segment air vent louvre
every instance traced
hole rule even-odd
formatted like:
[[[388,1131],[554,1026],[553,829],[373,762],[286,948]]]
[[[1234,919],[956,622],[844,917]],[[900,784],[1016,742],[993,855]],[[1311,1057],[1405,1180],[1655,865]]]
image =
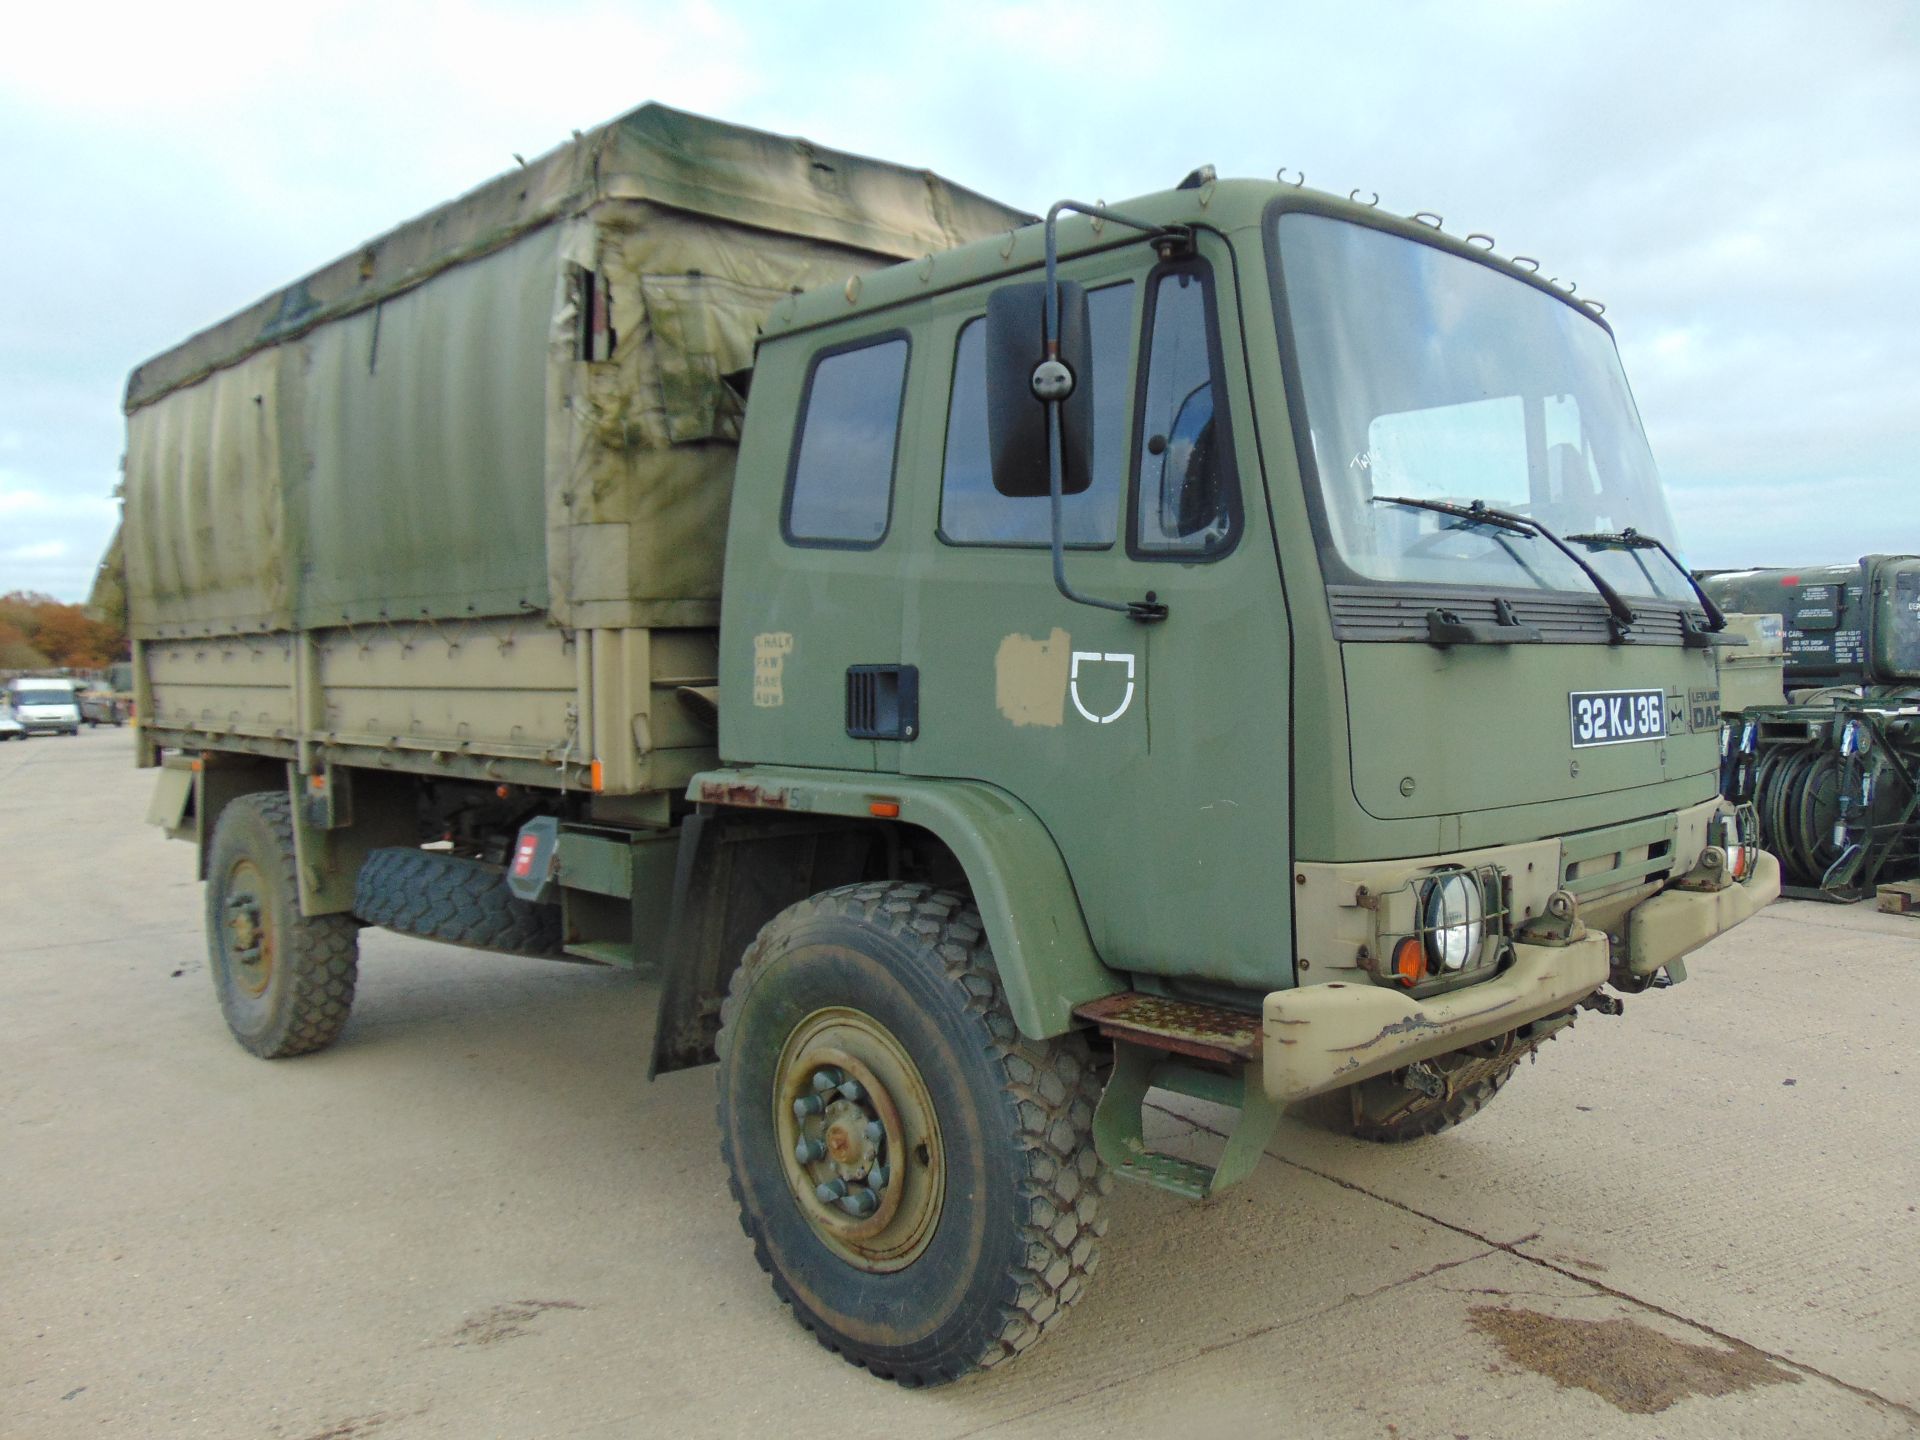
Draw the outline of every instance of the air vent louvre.
[[[898,665],[855,665],[847,670],[846,707],[846,731],[851,738],[911,741],[918,736],[918,667]]]

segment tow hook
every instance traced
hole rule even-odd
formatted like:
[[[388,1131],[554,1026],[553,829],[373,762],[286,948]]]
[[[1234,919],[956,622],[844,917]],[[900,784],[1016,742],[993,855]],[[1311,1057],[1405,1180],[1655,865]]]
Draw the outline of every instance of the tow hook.
[[[1401,1078],[1406,1088],[1413,1090],[1430,1099],[1443,1099],[1446,1093],[1446,1081],[1443,1075],[1424,1062],[1416,1062],[1406,1067]]]
[[[1597,1011],[1610,1016],[1621,1016],[1624,1012],[1624,1002],[1622,998],[1596,991],[1584,997],[1578,1002],[1580,1007]]]

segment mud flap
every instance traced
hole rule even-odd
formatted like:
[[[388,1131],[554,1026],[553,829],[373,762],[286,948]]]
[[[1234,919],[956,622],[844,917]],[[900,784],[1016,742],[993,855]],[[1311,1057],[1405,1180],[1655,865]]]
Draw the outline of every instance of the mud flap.
[[[164,762],[146,814],[146,823],[160,827],[170,839],[193,838],[194,827],[188,811],[195,792],[195,774],[191,760],[183,756],[171,756]]]

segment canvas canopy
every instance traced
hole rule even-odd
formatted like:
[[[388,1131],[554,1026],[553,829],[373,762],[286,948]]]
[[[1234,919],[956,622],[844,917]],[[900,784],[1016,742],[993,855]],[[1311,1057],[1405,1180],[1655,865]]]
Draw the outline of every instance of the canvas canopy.
[[[716,621],[725,517],[743,400],[729,379],[750,367],[760,321],[781,296],[1026,224],[1033,218],[923,172],[647,105],[380,237],[140,366],[129,378],[125,549],[130,616],[136,636],[256,632],[380,621],[545,612],[564,625],[708,625]]]

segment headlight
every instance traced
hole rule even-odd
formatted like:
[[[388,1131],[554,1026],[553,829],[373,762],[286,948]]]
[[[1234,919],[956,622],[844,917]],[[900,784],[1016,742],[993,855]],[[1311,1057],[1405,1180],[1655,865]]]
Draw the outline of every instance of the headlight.
[[[1485,930],[1484,899],[1476,878],[1467,872],[1455,871],[1432,877],[1425,885],[1422,901],[1422,918],[1430,966],[1435,972],[1459,970],[1479,953]]]

